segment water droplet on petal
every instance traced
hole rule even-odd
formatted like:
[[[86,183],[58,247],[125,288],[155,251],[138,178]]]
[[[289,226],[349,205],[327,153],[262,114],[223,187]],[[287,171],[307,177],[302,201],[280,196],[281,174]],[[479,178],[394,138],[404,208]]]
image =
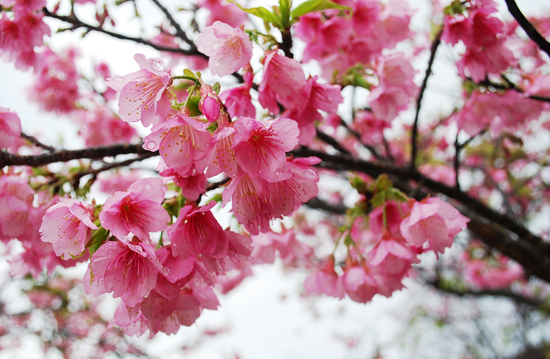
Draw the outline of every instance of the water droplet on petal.
[[[119,75],[116,75],[112,77],[111,76],[110,80],[116,82],[120,82],[124,81],[124,77],[123,77]]]
[[[154,70],[161,71],[165,70],[164,69],[164,64],[163,60],[158,58],[151,59],[151,63],[150,61],[151,66]]]
[[[146,144],[146,148],[151,150],[156,146],[155,142],[151,141]]]
[[[146,191],[147,190],[151,190],[152,188],[151,184],[147,183],[145,186]]]

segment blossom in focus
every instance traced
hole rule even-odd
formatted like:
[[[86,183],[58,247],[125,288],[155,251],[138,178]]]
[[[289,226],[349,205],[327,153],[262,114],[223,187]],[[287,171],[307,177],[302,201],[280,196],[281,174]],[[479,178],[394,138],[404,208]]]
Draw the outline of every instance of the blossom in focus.
[[[252,43],[245,32],[239,28],[234,28],[220,21],[216,21],[213,25],[205,28],[197,37],[196,42],[198,51],[209,56],[209,67],[214,75],[225,76],[237,71],[248,63],[252,56]]]
[[[129,74],[123,77],[119,76],[115,76],[106,81],[107,85],[120,93],[119,102],[119,114],[124,121],[131,122],[141,121],[144,126],[155,125],[162,121],[167,117],[171,110],[171,100],[173,96],[167,88],[173,83],[170,74],[164,70],[164,63],[159,59],[146,59],[143,54],[136,54],[133,59],[138,63],[140,70]]]
[[[282,118],[272,121],[261,122],[250,118],[240,118],[234,123],[235,133],[235,137],[233,141],[233,148],[238,162],[242,169],[250,175],[254,177],[260,177],[270,182],[275,182],[290,177],[286,170],[286,152],[292,150],[298,143],[299,130],[296,122],[290,119]]]
[[[81,254],[84,250],[86,245],[91,238],[91,230],[99,228],[93,222],[93,207],[83,202],[70,199],[62,199],[61,202],[49,208],[44,216],[40,230],[42,241],[52,243],[56,255],[66,258],[70,256],[75,257]]]
[[[143,241],[149,241],[150,237],[149,232],[155,232],[165,230],[170,219],[169,215],[161,205],[166,189],[160,178],[145,178],[137,181],[131,185],[127,192],[115,192],[112,196],[107,199],[103,208],[99,215],[100,222],[104,228],[109,229],[114,236],[119,237],[127,236],[130,232]]]

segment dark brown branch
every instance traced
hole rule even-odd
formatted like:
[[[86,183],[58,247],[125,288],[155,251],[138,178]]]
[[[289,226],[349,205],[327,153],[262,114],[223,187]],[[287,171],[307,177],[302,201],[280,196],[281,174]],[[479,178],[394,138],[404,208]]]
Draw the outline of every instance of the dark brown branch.
[[[525,17],[520,10],[514,0],[505,0],[509,11],[523,29],[527,34],[532,41],[534,41],[541,50],[547,53],[550,58],[550,44],[533,26]]]
[[[149,46],[160,51],[172,52],[187,55],[194,55],[206,57],[205,55],[192,48],[191,50],[186,50],[178,48],[171,48],[155,44],[141,38],[128,36],[113,32],[99,27],[84,23],[74,16],[65,16],[52,13],[46,8],[41,9],[45,16],[57,19],[69,23],[73,25],[73,30],[80,28],[84,28],[90,31],[94,31],[102,33],[118,39],[131,41]]]
[[[327,144],[331,145],[333,148],[342,153],[350,155],[351,153],[345,148],[336,140],[318,129],[316,129],[316,137]]]
[[[476,84],[479,85],[487,87],[493,87],[494,89],[505,90],[513,90],[520,93],[524,94],[526,92],[513,83],[506,79],[506,85],[493,82],[486,80],[485,80],[478,83]],[[550,98],[534,95],[526,95],[525,98],[526,98],[538,101],[550,103]]]
[[[527,305],[531,307],[543,309],[548,309],[544,302],[529,298],[513,292],[509,290],[502,289],[498,290],[499,289],[465,290],[460,290],[444,285],[436,279],[437,280],[430,281],[426,280],[425,282],[431,286],[442,292],[452,294],[460,297],[467,296],[481,297],[484,296],[501,297],[510,299],[519,304],[523,304]]]
[[[167,9],[157,0],[152,0],[155,4],[165,15],[169,21],[176,31],[176,36],[177,36],[190,46],[191,50],[190,51],[198,52],[196,46],[193,41],[190,40],[185,32]]]
[[[27,140],[36,146],[41,148],[47,151],[52,152],[56,151],[56,149],[54,147],[46,145],[41,142],[34,137],[26,134],[22,132],[21,135],[21,137]]]
[[[441,42],[442,29],[440,29],[435,38],[431,46],[430,52],[430,56],[422,84],[416,101],[416,111],[412,130],[411,141],[412,148],[411,153],[411,159],[410,168],[415,169],[417,164],[415,163],[418,150],[417,144],[419,115],[421,108],[421,104],[423,96],[427,87],[427,83],[430,76],[432,72],[432,68],[437,50]]]
[[[137,157],[129,159],[123,161],[110,163],[101,167],[97,169],[91,169],[82,174],[85,175],[91,174],[95,176],[101,172],[102,172],[119,167],[128,166],[135,162],[141,161],[148,158],[153,157],[158,155],[158,153],[152,152],[147,151],[147,152],[142,154]]]
[[[286,29],[281,31],[282,39],[281,48],[283,51],[286,57],[293,58],[293,54],[291,50],[293,45],[293,38],[289,27],[288,29]]]
[[[317,209],[324,210],[324,211],[336,214],[345,214],[348,209],[349,208],[342,204],[331,204],[322,200],[317,197],[315,197],[303,204],[306,206],[313,209]]]
[[[385,164],[380,164],[364,161],[350,156],[342,155],[336,156],[302,147],[292,152],[296,157],[318,156],[323,162],[319,165],[336,170],[349,170],[362,172],[374,178],[384,173],[393,175],[404,181],[413,180],[420,183],[431,191],[440,193],[459,202],[473,212],[486,218],[488,221],[493,222],[513,232],[522,239],[530,241],[543,249],[545,253],[550,253],[549,246],[539,237],[535,236],[528,230],[514,219],[495,211],[476,199],[471,197],[467,194],[454,188],[433,180],[410,168],[398,167]]]
[[[99,159],[110,156],[115,156],[123,154],[147,154],[152,152],[142,149],[142,144],[117,144],[115,145],[95,147],[77,150],[60,150],[50,153],[35,155],[24,156],[5,152],[0,152],[0,168],[7,166],[29,166],[36,167],[57,162],[65,162],[76,159]],[[153,154],[158,156],[158,151]]]

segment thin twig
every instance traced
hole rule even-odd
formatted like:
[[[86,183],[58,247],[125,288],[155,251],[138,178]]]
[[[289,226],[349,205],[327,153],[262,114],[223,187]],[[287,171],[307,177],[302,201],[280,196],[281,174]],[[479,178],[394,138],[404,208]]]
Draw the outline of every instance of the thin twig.
[[[534,41],[541,50],[545,52],[550,56],[550,44],[533,26],[525,17],[520,10],[514,0],[505,0],[509,11],[519,24],[524,30],[532,41]]]
[[[43,8],[42,10],[45,16],[57,19],[74,25],[72,29],[84,28],[90,31],[100,32],[115,38],[131,41],[149,46],[160,51],[172,52],[187,55],[194,55],[201,56],[206,58],[206,56],[195,49],[187,50],[167,47],[155,44],[141,38],[128,36],[117,33],[95,26],[85,23],[73,16],[64,16],[52,13],[47,8]]]
[[[56,150],[54,147],[46,145],[41,142],[34,137],[21,132],[21,137],[29,141],[36,146],[41,148],[47,151],[51,152],[55,152]]]
[[[162,5],[158,0],[152,0],[155,4],[165,15],[169,21],[176,31],[176,36],[177,36],[190,46],[190,50],[196,52],[198,52],[196,46],[193,41],[190,40],[185,32],[167,9],[167,8]]]
[[[441,42],[442,29],[440,29],[435,38],[431,46],[430,53],[430,57],[428,63],[423,81],[418,95],[416,103],[416,111],[412,130],[411,143],[412,148],[411,153],[411,160],[410,167],[414,170],[416,167],[416,160],[418,148],[417,147],[418,127],[419,115],[421,108],[421,104],[424,93],[427,87],[427,83],[430,76],[432,72],[432,68],[437,50]]]

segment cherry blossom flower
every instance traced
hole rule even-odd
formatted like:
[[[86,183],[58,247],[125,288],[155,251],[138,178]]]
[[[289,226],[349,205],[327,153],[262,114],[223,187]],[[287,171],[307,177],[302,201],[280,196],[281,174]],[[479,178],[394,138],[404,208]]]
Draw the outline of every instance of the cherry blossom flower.
[[[272,113],[276,114],[280,113],[277,101],[284,105],[294,102],[293,96],[295,96],[305,84],[306,80],[300,63],[283,55],[279,54],[277,50],[266,52],[264,60],[264,75],[261,83],[259,87],[259,101],[261,105]]]
[[[304,288],[307,293],[314,294],[324,294],[341,299],[343,299],[345,294],[343,283],[339,280],[339,276],[334,269],[335,260],[331,254],[326,263],[319,272],[309,275],[304,282]]]
[[[153,248],[144,242],[123,243],[119,241],[109,241],[101,246],[93,255],[90,265],[92,275],[102,281],[104,287],[107,292],[113,292],[113,297],[121,297],[128,306],[133,307],[147,297],[156,284],[159,271],[166,272],[156,257]]]
[[[234,123],[235,133],[235,137],[233,141],[233,149],[235,153],[237,161],[244,171],[254,177],[260,177],[268,181],[273,182],[288,178],[286,170],[286,152],[292,150],[298,143],[299,130],[296,122],[286,118],[282,118],[272,121],[260,122],[250,118],[240,118]]]
[[[131,122],[141,121],[144,126],[156,125],[167,117],[171,110],[171,100],[174,96],[169,92],[168,87],[173,83],[169,73],[164,71],[164,63],[159,59],[146,59],[143,54],[135,54],[134,59],[138,64],[141,70],[129,74],[123,77],[117,76],[111,78],[105,83],[120,94],[119,101],[119,114],[124,121]]]
[[[152,133],[144,138],[144,143],[143,148],[150,151],[159,151],[165,163],[172,168],[178,173],[183,176],[190,170],[193,164],[207,156],[210,148],[210,144],[211,136],[207,129],[207,125],[193,118],[185,116],[184,114],[179,113],[177,114],[171,114],[166,121],[160,123],[151,129]]]
[[[210,256],[219,258],[225,256],[227,252],[228,240],[225,233],[218,222],[214,217],[210,210],[217,203],[213,201],[207,205],[199,208],[194,205],[187,205],[181,209],[177,219],[167,232],[170,238],[172,251],[173,255],[185,259],[192,255],[196,257],[202,254],[206,254]]]
[[[197,37],[196,42],[198,51],[209,56],[209,67],[214,75],[225,76],[237,71],[249,62],[252,56],[252,43],[245,32],[239,28],[234,28],[220,21],[216,21],[213,25],[205,28]]]
[[[161,205],[167,188],[161,182],[161,178],[146,178],[137,181],[131,185],[127,192],[115,192],[114,195],[107,199],[103,208],[99,215],[100,221],[103,227],[110,230],[112,234],[119,238],[127,235],[131,232],[143,241],[149,241],[150,237],[149,232],[155,232],[165,230],[170,219],[168,214]]]
[[[210,12],[206,25],[209,26],[213,24],[218,21],[225,23],[233,27],[236,27],[246,22],[248,19],[245,12],[244,12],[235,5],[224,0],[200,0],[198,4],[199,7],[208,9]]]
[[[40,230],[42,241],[52,243],[55,254],[64,258],[75,257],[81,254],[84,250],[86,245],[91,238],[91,230],[99,228],[93,222],[94,208],[83,202],[70,199],[60,199],[61,202],[49,208],[44,216]]]
[[[16,139],[20,137],[21,133],[21,122],[19,118],[15,113],[11,112],[7,108],[0,107],[0,148],[6,148],[10,146],[14,143]]]
[[[256,118],[256,109],[252,103],[251,99],[250,90],[252,87],[254,74],[250,65],[246,65],[244,69],[244,84],[240,86],[224,91],[218,96],[224,103],[230,116],[233,117],[247,117]]]
[[[401,222],[400,228],[403,236],[409,244],[420,247],[427,241],[431,250],[439,253],[443,253],[445,249],[451,246],[455,236],[464,229],[469,221],[469,219],[460,214],[454,207],[436,197],[432,197],[419,202],[414,202],[411,209],[410,215]]]

